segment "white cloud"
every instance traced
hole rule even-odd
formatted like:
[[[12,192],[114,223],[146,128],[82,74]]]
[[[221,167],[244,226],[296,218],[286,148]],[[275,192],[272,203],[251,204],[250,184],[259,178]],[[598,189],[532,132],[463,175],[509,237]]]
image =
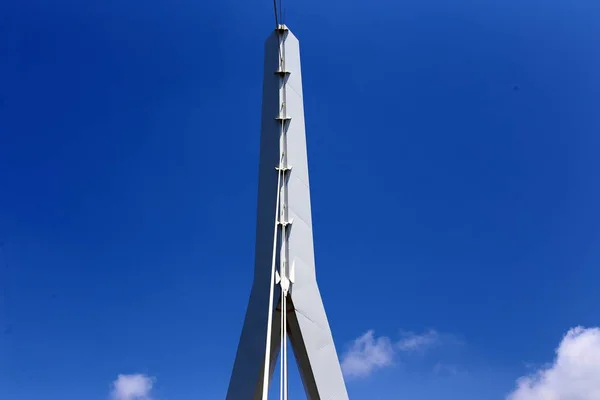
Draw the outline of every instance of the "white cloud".
[[[142,374],[136,374],[126,375],[120,374],[112,384],[112,390],[111,395],[114,400],[149,400],[152,389],[154,383],[154,379]]]
[[[556,355],[552,364],[518,380],[516,390],[507,396],[507,400],[600,400],[600,328],[586,328],[578,327],[570,330],[564,337],[556,350]]]
[[[342,357],[342,368],[345,375],[349,377],[363,377],[367,376],[377,369],[392,365],[394,354],[394,349],[390,339],[384,336],[375,339],[374,330],[370,330],[358,338],[353,342],[348,350]]]
[[[407,332],[403,333],[403,338],[396,343],[397,348],[402,351],[417,351],[422,350],[428,347],[439,343],[441,339],[439,334],[435,330],[431,330],[422,334],[416,334],[411,332]]]
[[[366,377],[376,370],[394,365],[394,360],[398,353],[403,352],[411,352],[423,350],[434,344],[440,343],[440,336],[437,332],[432,330],[421,334],[417,334],[409,332],[403,333],[402,338],[398,342],[393,342],[389,337],[385,336],[375,337],[374,330],[370,330],[352,342],[349,348],[342,356],[342,368],[345,375],[349,378],[362,378]]]

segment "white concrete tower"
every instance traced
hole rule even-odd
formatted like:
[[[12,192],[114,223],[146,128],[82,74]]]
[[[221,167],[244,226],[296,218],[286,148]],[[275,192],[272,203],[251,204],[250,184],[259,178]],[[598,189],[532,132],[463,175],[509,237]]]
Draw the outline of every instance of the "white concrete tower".
[[[254,280],[227,394],[226,400],[265,400],[278,355],[281,355],[280,398],[287,400],[287,335],[290,340],[308,400],[347,400],[348,396],[331,332],[316,280],[304,116],[301,70],[298,39],[283,25],[278,25],[265,44],[265,50],[257,221]]]

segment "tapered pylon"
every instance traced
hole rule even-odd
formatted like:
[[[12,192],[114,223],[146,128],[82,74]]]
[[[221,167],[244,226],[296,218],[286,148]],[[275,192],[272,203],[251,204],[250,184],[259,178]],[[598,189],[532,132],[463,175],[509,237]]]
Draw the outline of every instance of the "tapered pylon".
[[[298,39],[284,26],[280,25],[266,41],[264,70],[257,220],[254,280],[227,394],[226,400],[262,400],[264,382],[269,386],[281,345],[282,327],[287,331],[308,400],[347,400],[348,396],[331,332],[316,280],[304,116],[301,70]],[[265,363],[270,375],[264,380]],[[286,306],[287,316],[281,310]],[[286,325],[282,325],[282,313]]]

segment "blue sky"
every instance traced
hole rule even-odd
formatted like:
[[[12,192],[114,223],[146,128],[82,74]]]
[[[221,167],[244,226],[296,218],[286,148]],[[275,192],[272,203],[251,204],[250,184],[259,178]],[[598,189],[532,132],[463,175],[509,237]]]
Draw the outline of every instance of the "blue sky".
[[[300,40],[318,277],[352,399],[505,399],[516,389],[510,400],[549,400],[548,393],[585,400],[598,399],[600,369],[600,289],[600,157],[600,98],[599,5],[593,0],[505,1],[285,1],[287,23]],[[270,1],[71,1],[11,0],[0,3],[0,232],[2,267],[0,277],[0,398],[11,400],[100,400],[117,393],[125,400],[146,396],[159,400],[218,399],[225,395],[252,278],[263,46],[274,21]],[[292,376],[292,392],[302,399],[296,374]],[[588,379],[574,384],[573,375]]]

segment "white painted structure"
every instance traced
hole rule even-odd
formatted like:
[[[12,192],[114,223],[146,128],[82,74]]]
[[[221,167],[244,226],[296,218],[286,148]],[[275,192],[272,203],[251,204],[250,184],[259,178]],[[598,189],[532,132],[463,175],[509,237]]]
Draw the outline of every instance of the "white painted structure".
[[[304,116],[301,70],[298,39],[283,25],[278,25],[265,44],[265,50],[257,221],[254,280],[226,399],[231,400],[267,400],[267,393],[278,355],[281,355],[280,399],[287,400],[287,335],[290,339],[308,400],[347,400],[348,396],[331,332],[316,280]]]

